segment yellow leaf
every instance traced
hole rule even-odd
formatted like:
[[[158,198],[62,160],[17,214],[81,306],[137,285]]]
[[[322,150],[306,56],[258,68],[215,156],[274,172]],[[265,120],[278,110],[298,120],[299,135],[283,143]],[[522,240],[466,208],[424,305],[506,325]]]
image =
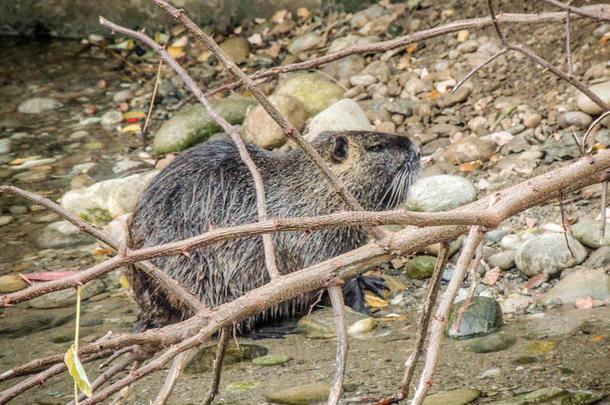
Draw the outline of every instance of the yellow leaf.
[[[134,118],[141,119],[142,119],[146,117],[146,113],[142,111],[131,111],[123,114],[123,118],[126,119]]]
[[[435,90],[433,91],[429,94],[429,98],[431,99],[435,99],[439,97],[441,93],[439,91]]]
[[[414,44],[412,44],[407,47],[407,51],[410,55],[414,53],[418,50],[418,44],[416,43]]]
[[[464,42],[468,38],[469,32],[468,30],[460,30],[459,32],[458,30],[457,41],[460,42]]]
[[[122,287],[126,289],[130,289],[130,283],[128,279],[124,276],[124,275],[120,277],[119,282]]]
[[[88,397],[92,397],[92,389],[91,385],[88,380],[86,373],[75,351],[75,347],[73,344],[65,354],[64,361],[67,366],[69,374],[71,375],[80,390],[85,393]]]
[[[138,124],[131,124],[121,129],[121,133],[132,133],[136,132],[141,131],[141,126]]]
[[[378,297],[372,293],[368,291],[365,294],[365,300],[368,305],[374,308],[383,308],[388,306],[388,302]]]
[[[176,59],[178,59],[183,57],[186,55],[182,48],[170,46],[167,51],[169,55]]]
[[[591,337],[589,340],[593,342],[596,341],[600,341],[604,340],[606,336],[604,335],[598,335]]]

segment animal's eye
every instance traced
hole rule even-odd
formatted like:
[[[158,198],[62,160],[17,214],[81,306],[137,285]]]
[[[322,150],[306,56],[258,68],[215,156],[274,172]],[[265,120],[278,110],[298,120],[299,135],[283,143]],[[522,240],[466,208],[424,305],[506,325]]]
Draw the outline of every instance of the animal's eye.
[[[369,150],[373,152],[378,152],[382,151],[383,147],[382,145],[378,144],[376,145],[372,145],[374,146],[369,147]]]

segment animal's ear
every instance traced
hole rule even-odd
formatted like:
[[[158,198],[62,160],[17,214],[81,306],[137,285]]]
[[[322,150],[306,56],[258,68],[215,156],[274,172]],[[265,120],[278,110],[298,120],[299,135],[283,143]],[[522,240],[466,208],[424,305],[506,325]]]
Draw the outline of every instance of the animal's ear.
[[[340,163],[347,159],[349,151],[348,141],[346,137],[342,136],[337,136],[334,140],[334,148],[331,154],[333,160]]]

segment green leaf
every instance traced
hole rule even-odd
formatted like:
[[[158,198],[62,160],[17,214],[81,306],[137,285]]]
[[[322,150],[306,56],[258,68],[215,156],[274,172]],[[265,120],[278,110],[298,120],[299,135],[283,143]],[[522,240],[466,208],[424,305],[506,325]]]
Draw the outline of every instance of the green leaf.
[[[67,366],[69,372],[72,377],[81,391],[85,393],[88,397],[92,397],[92,389],[91,385],[88,380],[86,373],[79,359],[75,350],[75,345],[72,345],[65,355],[64,360]]]

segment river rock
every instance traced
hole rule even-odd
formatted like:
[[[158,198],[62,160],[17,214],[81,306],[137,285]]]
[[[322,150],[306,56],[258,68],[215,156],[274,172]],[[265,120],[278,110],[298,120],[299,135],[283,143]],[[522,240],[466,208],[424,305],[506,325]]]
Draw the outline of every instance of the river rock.
[[[223,363],[224,366],[245,361],[250,361],[255,358],[266,355],[269,349],[259,345],[247,344],[240,344],[239,347],[232,343],[227,346]],[[190,357],[184,369],[185,374],[198,374],[207,372],[212,370],[217,349],[217,345],[209,345],[201,349],[196,353]]]
[[[310,120],[305,137],[308,141],[312,141],[318,135],[322,132],[327,131],[359,130],[368,131],[373,129],[364,111],[356,101],[346,98],[336,102],[316,115]]]
[[[471,351],[477,353],[485,353],[494,352],[498,351],[505,350],[513,346],[516,342],[516,338],[515,336],[503,333],[497,333],[492,335],[476,338],[471,340],[466,347]]]
[[[116,92],[113,96],[113,101],[117,103],[125,102],[133,98],[134,96],[131,90],[127,89],[126,89]]]
[[[0,293],[8,293],[21,290],[21,289],[26,288],[29,284],[21,277],[17,274],[8,274],[0,276]]]
[[[208,139],[211,135],[221,130],[220,126],[210,117],[203,105],[199,104],[187,108],[177,113],[162,125],[160,129],[156,132],[153,143],[153,149],[155,154],[162,154],[176,151],[180,151]],[[211,101],[211,105],[217,113],[228,121],[231,125],[241,124],[245,118],[247,109],[252,106],[256,105],[256,101],[252,99],[241,96],[232,96],[222,99],[215,99]]]
[[[369,64],[364,68],[360,74],[365,75],[371,75],[378,81],[384,83],[388,81],[390,77],[391,72],[388,64],[384,62],[379,60],[375,60]]]
[[[408,261],[406,268],[406,274],[411,278],[420,280],[425,279],[431,277],[434,270],[436,264],[437,258],[432,256],[416,256]]]
[[[606,222],[604,240],[600,242],[600,225],[599,221],[589,220],[582,220],[572,226],[573,236],[580,242],[586,246],[597,249],[602,246],[610,246],[610,226]]]
[[[562,128],[566,128],[572,126],[579,128],[586,128],[592,121],[591,116],[583,112],[579,111],[571,111],[569,112],[565,112],[559,115],[557,119],[558,124]]]
[[[96,239],[89,235],[79,230],[76,226],[64,221],[59,221],[50,224],[43,228],[36,238],[36,245],[42,249],[51,248],[58,249],[56,248],[74,247],[74,246],[94,243]]]
[[[449,107],[466,100],[471,92],[473,86],[466,84],[464,84],[456,90],[448,92],[443,95],[435,100],[437,106],[441,108],[445,108]]]
[[[127,242],[128,234],[128,222],[131,217],[131,213],[127,213],[120,216],[114,219],[105,226],[104,225],[103,231],[113,239],[123,246],[125,246]],[[100,245],[105,248],[111,248],[100,241],[99,240]]]
[[[364,58],[359,55],[351,55],[329,63],[321,69],[323,72],[337,79],[341,80],[345,79],[347,80],[360,72],[364,69],[366,63]]]
[[[8,338],[16,338],[59,326],[75,318],[75,310],[72,308],[67,310],[42,311],[36,310],[31,310],[24,314],[15,315],[7,311],[7,316],[0,318],[0,336]]]
[[[591,114],[598,114],[602,112],[602,109],[584,94],[579,92],[577,103],[579,108],[586,113]],[[610,103],[610,81],[607,81],[590,86],[589,89],[599,97],[606,103]]]
[[[532,297],[519,294],[513,293],[500,302],[501,308],[503,313],[507,314],[516,313],[523,313],[533,302]]]
[[[590,296],[596,299],[602,300],[610,297],[610,276],[599,270],[589,269],[581,269],[575,271],[559,281],[553,287],[543,298],[543,303],[560,302],[564,304],[574,303],[577,298],[586,298]]]
[[[603,398],[603,395],[597,394],[587,391],[579,391],[571,392],[559,387],[548,387],[513,397],[509,399],[505,400],[491,402],[492,405],[522,405],[539,404],[543,405],[562,404],[573,404],[584,405],[596,403]]]
[[[101,118],[100,124],[103,126],[112,126],[121,123],[123,120],[123,115],[120,111],[116,110],[111,110],[104,113]]]
[[[524,125],[528,128],[535,128],[540,123],[542,118],[540,114],[536,113],[531,113],[527,115],[526,115],[524,119]]]
[[[270,366],[281,365],[293,359],[290,356],[281,354],[271,354],[268,355],[257,357],[252,360],[252,363],[257,365],[264,366]]]
[[[454,390],[441,392],[426,396],[423,402],[423,405],[464,405],[470,403],[479,397],[481,393],[479,390],[470,388],[462,388]]]
[[[603,246],[591,253],[588,259],[584,263],[584,267],[589,268],[595,268],[610,267],[610,246]]]
[[[34,97],[23,102],[18,106],[17,111],[21,113],[30,114],[38,114],[47,111],[51,110],[56,109],[62,106],[62,103],[55,99],[46,97]]]
[[[541,273],[555,274],[565,268],[572,267],[583,262],[587,256],[587,251],[577,240],[568,235],[569,245],[575,257],[572,256],[566,244],[565,235],[560,233],[545,233],[524,241],[515,253],[515,263],[518,269],[526,275],[531,277]]]
[[[11,139],[9,138],[2,138],[4,139],[0,139],[0,155],[10,153],[11,149]]]
[[[459,176],[449,175],[438,175],[423,178],[419,180],[409,188],[407,199],[404,205],[406,209],[415,211],[432,212],[450,210],[471,202],[475,200],[477,196],[476,189],[470,180]]]
[[[450,312],[445,332],[447,336],[455,338],[466,338],[490,334],[497,330],[503,324],[501,307],[497,301],[488,297],[474,296],[471,304],[466,311],[461,322],[459,331],[455,330],[458,312],[462,305],[463,301],[458,302],[453,305]]]
[[[72,288],[52,292],[48,294],[31,299],[27,303],[31,308],[46,309],[61,308],[74,306],[77,302],[76,289]],[[81,301],[85,301],[92,297],[105,291],[106,289],[105,285],[100,279],[95,279],[83,285],[81,295]]]
[[[512,249],[496,253],[489,256],[487,260],[489,265],[493,268],[493,267],[497,267],[503,270],[507,270],[513,268],[515,265],[515,253]]]
[[[323,41],[322,36],[314,31],[311,31],[304,34],[298,36],[293,39],[287,47],[287,49],[291,54],[296,55],[306,50],[319,46]]]
[[[313,73],[306,73],[302,74],[292,74],[289,79],[279,85],[274,94],[287,94],[295,97],[304,105],[307,112],[307,116],[311,117],[318,113],[343,96],[344,90],[342,87],[322,77],[321,75]]]
[[[137,174],[122,178],[107,180],[96,183],[89,187],[68,191],[61,197],[60,202],[63,207],[91,222],[109,222],[114,218],[133,211],[140,195],[144,190],[148,184],[159,172],[159,170],[154,170],[149,172]]]
[[[285,389],[268,394],[266,398],[269,402],[292,405],[302,405],[315,404],[327,400],[330,393],[331,384],[325,383],[313,383]]]
[[[4,226],[10,223],[14,220],[14,217],[7,215],[0,215],[0,226]]]
[[[246,38],[240,37],[233,37],[225,40],[219,45],[222,50],[231,58],[231,60],[237,64],[243,63],[247,60],[250,53],[250,45]]]
[[[451,144],[438,158],[439,161],[448,161],[459,164],[476,160],[487,161],[494,153],[496,148],[495,144],[491,141],[484,140],[474,135],[465,137]]]
[[[241,134],[244,141],[255,144],[264,148],[271,149],[278,147],[284,144],[287,139],[281,128],[265,110],[262,106],[258,105],[248,111],[241,130]],[[306,110],[302,103],[294,97],[284,94],[274,94],[269,97],[270,102],[289,120],[296,129],[300,131],[304,128],[306,117]]]
[[[323,309],[315,311],[299,320],[296,327],[295,332],[301,334],[310,339],[324,339],[336,337],[333,308],[328,307]],[[374,319],[365,315],[355,311],[345,305],[344,308],[348,330],[348,334],[361,333],[374,328],[376,324]],[[366,326],[363,330],[362,326]]]

